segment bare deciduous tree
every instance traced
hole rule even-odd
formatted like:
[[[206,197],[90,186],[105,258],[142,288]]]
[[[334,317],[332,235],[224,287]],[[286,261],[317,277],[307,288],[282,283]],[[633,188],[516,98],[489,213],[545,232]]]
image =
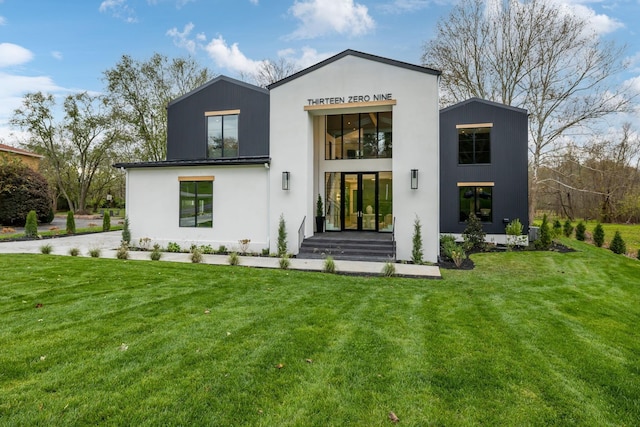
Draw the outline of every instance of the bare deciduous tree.
[[[265,87],[291,75],[298,71],[298,67],[294,63],[289,61],[285,58],[280,58],[276,60],[263,60],[252,78],[258,86]]]
[[[546,0],[533,0],[521,2],[517,0],[501,1],[463,0],[446,18],[438,23],[435,37],[425,45],[422,59],[425,65],[442,70],[443,106],[473,97],[477,97],[527,109],[530,115],[529,142],[531,176],[529,217],[533,219],[540,189],[538,170],[549,163],[550,155],[563,146],[569,131],[576,131],[612,113],[626,110],[630,102],[623,89],[615,89],[609,79],[624,68],[622,61],[622,49],[601,40],[599,36],[590,30],[587,22]]]

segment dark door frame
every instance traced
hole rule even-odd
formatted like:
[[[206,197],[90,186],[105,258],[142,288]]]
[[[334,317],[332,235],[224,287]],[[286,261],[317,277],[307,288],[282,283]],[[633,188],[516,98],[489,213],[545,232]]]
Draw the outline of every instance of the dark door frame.
[[[342,231],[364,231],[379,232],[379,171],[366,171],[364,172],[341,172],[341,200],[340,205],[341,216],[340,218]],[[357,175],[357,194],[356,207],[357,223],[355,229],[347,229],[345,226],[345,216],[347,211],[346,206],[347,199],[345,190],[346,186],[346,175]],[[363,183],[363,175],[374,175],[375,179],[373,211],[374,219],[374,228],[367,228],[363,227],[364,210],[363,193],[364,184]]]

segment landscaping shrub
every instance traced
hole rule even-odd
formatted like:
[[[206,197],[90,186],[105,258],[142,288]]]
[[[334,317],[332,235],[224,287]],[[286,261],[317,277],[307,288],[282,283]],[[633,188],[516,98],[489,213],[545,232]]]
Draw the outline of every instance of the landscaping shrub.
[[[131,235],[129,223],[128,216],[125,216],[124,221],[122,233],[122,241],[126,242],[127,245],[129,245],[131,240]]]
[[[541,225],[539,229],[539,233],[538,238],[534,243],[535,248],[539,250],[549,250],[551,246],[552,242],[551,232],[546,214],[545,214]]]
[[[327,273],[335,273],[336,269],[335,262],[331,256],[328,256],[324,261],[323,267],[323,271]]]
[[[155,245],[154,243],[153,249],[150,255],[150,259],[154,261],[157,261],[161,259],[162,255],[161,249],[160,245],[156,243]]]
[[[123,240],[121,243],[120,247],[117,249],[116,254],[117,259],[126,260],[129,258],[129,250],[128,243]]]
[[[51,254],[53,249],[52,245],[50,244],[45,244],[41,246],[40,247],[40,252],[43,254]]]
[[[462,245],[457,245],[457,247],[452,250],[451,253],[451,258],[457,268],[460,268],[466,256],[464,249]]]
[[[559,219],[555,219],[553,223],[552,230],[552,237],[555,238],[559,237],[562,235],[563,229],[562,225]]]
[[[106,212],[105,210],[103,217],[103,221],[102,228],[104,232],[106,232],[110,230],[111,226],[110,219],[110,215],[107,210]]]
[[[262,256],[266,256],[265,257],[270,255],[269,250],[269,248],[263,248],[261,252]]]
[[[280,216],[278,230],[277,253],[280,258],[287,252],[287,237],[286,224],[282,213]]]
[[[202,245],[198,247],[203,254],[214,254],[215,252],[211,245]]]
[[[25,227],[25,236],[30,238],[34,238],[38,236],[37,222],[37,218],[35,210],[31,210],[27,215]]]
[[[180,253],[182,249],[181,248],[179,244],[175,242],[169,242],[167,246],[167,252],[176,253]]]
[[[220,245],[217,251],[218,254],[225,254],[227,251],[227,249],[225,245]]]
[[[240,253],[243,255],[245,255],[248,249],[249,245],[251,241],[250,239],[242,239],[238,241],[240,249]]]
[[[601,224],[602,223],[597,223],[597,224],[594,229],[593,234],[593,238],[594,244],[598,247],[602,247],[603,243],[604,245],[605,234],[604,230]]]
[[[423,260],[423,245],[421,233],[421,224],[419,219],[416,214],[414,221],[414,228],[412,242],[412,254],[411,259],[413,263],[418,264],[422,264]]]
[[[75,234],[76,230],[75,219],[73,211],[68,211],[67,215],[66,224],[66,230],[67,234]]]
[[[290,260],[288,255],[286,254],[279,259],[279,267],[282,269],[288,269],[290,266]]]
[[[95,258],[99,258],[101,254],[101,250],[98,248],[94,248],[90,249],[88,253],[89,253],[90,257]]]
[[[523,235],[522,234],[523,226],[519,219],[517,218],[508,223],[505,230],[507,237],[507,247],[510,251],[518,242],[519,236]]]
[[[396,272],[395,264],[391,262],[386,262],[383,267],[381,274],[385,277],[391,277],[395,276]]]
[[[28,213],[32,210],[36,212],[37,219],[42,223],[50,223],[53,218],[49,219],[52,204],[52,200],[46,179],[39,173],[19,162],[4,161],[0,160],[0,223],[9,226],[21,226],[25,225]]]
[[[626,254],[626,244],[622,237],[621,236],[620,232],[616,230],[616,231],[612,240],[610,244],[609,249],[613,252],[617,254]]]
[[[192,263],[201,263],[203,260],[203,255],[201,251],[196,247],[193,247],[190,252],[191,252],[190,257]]]
[[[240,260],[237,252],[231,252],[229,255],[228,259],[228,263],[233,266],[239,265]]]
[[[80,252],[80,250],[79,249],[74,247],[74,248],[69,249],[69,255],[72,256],[78,256]]]
[[[483,250],[485,247],[485,238],[486,234],[482,228],[482,224],[479,218],[472,212],[466,222],[466,227],[462,234],[462,236],[465,242],[466,250]]]
[[[574,228],[570,220],[568,219],[564,222],[563,231],[565,237],[571,237],[572,233],[573,235]]]
[[[575,232],[575,236],[578,241],[584,241],[586,237],[586,227],[585,222],[581,221],[576,225]]]

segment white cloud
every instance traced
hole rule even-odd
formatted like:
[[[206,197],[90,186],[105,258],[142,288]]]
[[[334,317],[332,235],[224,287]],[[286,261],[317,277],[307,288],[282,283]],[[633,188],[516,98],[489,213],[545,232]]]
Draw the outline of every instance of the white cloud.
[[[590,29],[599,35],[611,33],[619,29],[624,28],[624,24],[618,20],[605,14],[597,14],[593,8],[585,5],[585,3],[594,3],[593,1],[585,0],[555,0],[555,3],[568,9],[568,11],[574,14],[578,17],[588,22]]]
[[[205,46],[205,50],[218,66],[240,73],[247,74],[254,74],[262,62],[249,59],[240,51],[237,43],[228,46],[225,40],[220,36],[213,39]]]
[[[129,6],[125,0],[103,0],[99,7],[99,11],[102,13],[110,13],[114,17],[122,20],[128,23],[133,23],[137,22],[136,14],[134,9]]]
[[[62,60],[63,58],[63,54],[59,51],[52,51],[51,53],[52,57],[58,60]]]
[[[315,49],[308,47],[302,47],[300,54],[294,49],[285,49],[278,52],[278,57],[286,58],[286,60],[295,64],[297,69],[303,69],[316,64],[321,61],[330,57],[336,53],[329,53],[331,52],[320,53]]]
[[[369,14],[366,6],[356,3],[352,0],[296,0],[288,12],[300,21],[298,28],[287,37],[291,39],[309,39],[325,35],[332,32],[352,36],[360,36],[368,33],[375,28],[375,22]]]
[[[27,49],[15,44],[9,43],[0,43],[0,68],[16,65],[19,65],[30,61],[33,57],[32,52]]]
[[[255,5],[257,5],[259,2],[259,0],[250,0],[250,4],[251,3]]]
[[[194,54],[197,46],[194,40],[189,39],[189,35],[195,26],[192,22],[185,25],[183,30],[181,33],[176,27],[172,28],[166,32],[166,35],[172,37],[175,45],[182,48],[185,48],[189,53]],[[204,36],[201,34],[197,36],[198,40],[202,41]]]
[[[402,13],[411,12],[425,8],[434,2],[428,0],[394,0],[392,3],[381,5],[380,8],[383,12],[390,13]]]

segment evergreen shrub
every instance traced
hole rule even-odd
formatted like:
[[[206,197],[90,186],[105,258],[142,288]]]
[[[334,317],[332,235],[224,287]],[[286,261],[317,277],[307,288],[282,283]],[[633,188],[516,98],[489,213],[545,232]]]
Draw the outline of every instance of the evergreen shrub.
[[[609,249],[613,252],[617,254],[626,254],[626,244],[622,237],[621,236],[620,232],[616,230],[616,231],[612,240],[610,244]]]
[[[604,243],[605,235],[605,233],[601,223],[597,223],[597,224],[594,229],[593,234],[593,238],[594,244],[598,247],[602,247]]]
[[[585,222],[581,221],[576,225],[575,232],[575,238],[579,241],[584,241],[586,237],[586,227]]]

